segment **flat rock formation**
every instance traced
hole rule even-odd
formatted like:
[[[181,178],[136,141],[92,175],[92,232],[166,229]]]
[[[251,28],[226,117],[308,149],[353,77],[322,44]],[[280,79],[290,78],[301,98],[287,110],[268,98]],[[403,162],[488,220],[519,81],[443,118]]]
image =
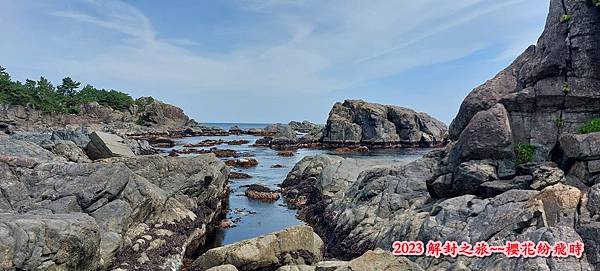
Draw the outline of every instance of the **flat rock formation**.
[[[389,147],[394,146],[423,146],[428,147],[443,146],[446,140],[447,130],[446,125],[424,113],[416,112],[410,109],[389,105],[383,105],[357,100],[347,100],[342,103],[336,103],[330,112],[323,134],[322,144],[337,146],[342,145],[360,145]]]
[[[550,0],[550,10],[545,29],[537,45],[530,47],[506,69],[471,93],[465,100],[449,131],[450,142],[445,149],[431,152],[420,159],[405,165],[393,165],[363,170],[340,184],[332,195],[319,180],[328,167],[318,163],[300,162],[284,182],[282,195],[309,215],[302,216],[325,241],[326,255],[350,260],[376,248],[389,249],[392,242],[398,240],[426,242],[430,240],[475,243],[481,241],[499,245],[511,240],[545,241],[549,243],[581,241],[585,244],[585,255],[580,258],[509,258],[496,254],[486,258],[455,257],[415,257],[415,263],[427,270],[600,270],[600,191],[600,133],[579,134],[579,129],[586,122],[600,115],[600,7],[588,0]],[[349,103],[336,105],[330,117],[338,125],[327,125],[323,141],[360,142],[367,138],[374,142],[402,138],[389,123],[379,118],[386,110],[384,106],[375,107],[360,115]],[[377,123],[367,127],[378,127],[365,133],[361,123]],[[569,20],[561,19],[564,15],[569,15]],[[341,171],[333,175],[344,176]]]

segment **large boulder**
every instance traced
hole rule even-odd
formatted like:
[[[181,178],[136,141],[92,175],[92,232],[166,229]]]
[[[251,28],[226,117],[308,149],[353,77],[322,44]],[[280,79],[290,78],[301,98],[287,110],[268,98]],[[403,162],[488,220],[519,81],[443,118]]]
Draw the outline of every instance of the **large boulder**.
[[[137,123],[142,125],[151,126],[160,126],[174,128],[179,128],[187,126],[193,124],[193,121],[186,115],[182,109],[173,105],[167,104],[151,98],[140,98],[148,100],[148,105],[141,109],[142,112],[138,118]]]
[[[395,106],[370,103],[360,100],[347,100],[342,103],[336,103],[330,112],[323,134],[323,143],[335,145],[356,144],[394,146],[440,146],[445,143],[447,128],[443,123],[423,113],[419,113],[409,109]]]
[[[113,157],[121,157],[123,156],[127,157],[136,156],[127,144],[125,140],[117,135],[101,132],[96,131],[90,134],[90,141],[86,147],[86,152],[89,158],[94,160]]]
[[[88,215],[81,213],[59,214],[27,214],[19,215],[3,213],[0,216],[0,254],[3,258],[0,262],[0,269],[6,270],[97,270],[100,266],[97,259],[100,245],[100,231],[94,219]]]
[[[573,134],[569,133],[561,136],[560,139],[560,144],[562,149],[567,157],[571,159],[578,160],[596,160],[600,159],[600,133],[580,134]]]
[[[287,265],[298,265],[302,264],[311,265],[320,261],[323,259],[323,242],[310,226],[301,225],[285,229],[285,230],[232,244],[227,245],[209,250],[194,261],[190,269],[193,270],[206,270],[213,267],[228,264],[234,265],[239,270],[268,270]]]

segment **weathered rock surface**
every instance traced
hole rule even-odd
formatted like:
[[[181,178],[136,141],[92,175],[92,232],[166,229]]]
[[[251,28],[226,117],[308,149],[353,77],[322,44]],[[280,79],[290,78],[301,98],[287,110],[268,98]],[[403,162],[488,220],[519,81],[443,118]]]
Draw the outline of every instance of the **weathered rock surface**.
[[[203,236],[209,223],[222,212],[221,199],[224,195],[228,171],[224,163],[212,156],[201,156],[194,158],[176,158],[156,156],[125,157],[108,159],[93,163],[66,163],[66,159],[57,157],[37,145],[17,140],[5,139],[0,141],[0,192],[0,224],[10,228],[0,234],[11,235],[0,242],[5,249],[0,250],[3,265],[11,268],[36,269],[96,270],[128,264],[127,269],[131,270],[164,269],[175,270],[180,266],[186,248],[193,240]]]
[[[309,121],[303,120],[305,121],[300,122],[296,121],[290,121],[288,124],[292,130],[302,133],[308,133],[314,129],[323,128],[323,126],[321,125],[315,124]]]
[[[116,135],[102,132],[94,132],[90,134],[90,141],[86,147],[87,156],[94,160],[113,157],[123,157],[121,156],[129,157],[136,156],[126,143],[124,139]]]
[[[342,103],[336,103],[330,112],[323,134],[322,143],[336,145],[357,145],[355,144],[390,146],[442,146],[445,142],[448,128],[441,122],[423,113],[419,113],[409,109],[395,106],[370,103],[359,100],[347,100]]]
[[[273,190],[265,186],[257,184],[252,184],[247,187],[244,193],[246,197],[253,199],[262,201],[271,202],[277,201],[280,197],[279,192],[275,190]]]
[[[311,227],[302,225],[289,228],[281,231],[217,248],[211,249],[194,261],[190,269],[193,270],[205,270],[217,266],[228,264],[234,265],[239,270],[248,270],[275,269],[282,266],[289,265],[311,265],[320,261],[323,259],[323,242],[318,235],[314,233]]]

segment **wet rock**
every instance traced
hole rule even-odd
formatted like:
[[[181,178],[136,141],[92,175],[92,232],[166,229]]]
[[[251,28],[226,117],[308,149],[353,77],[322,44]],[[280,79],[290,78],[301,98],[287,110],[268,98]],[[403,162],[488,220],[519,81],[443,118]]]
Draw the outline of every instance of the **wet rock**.
[[[351,147],[340,147],[335,149],[334,152],[337,153],[341,154],[354,153],[365,153],[369,152],[369,148],[365,146],[353,146]]]
[[[245,195],[249,198],[262,201],[271,202],[278,200],[280,196],[278,191],[273,190],[265,186],[257,184],[253,184],[248,186],[245,192]]]
[[[258,161],[255,159],[249,159],[239,158],[241,159],[229,160],[225,161],[225,164],[229,166],[231,166],[243,168],[248,168],[255,167],[258,165]]]
[[[279,156],[286,157],[291,157],[295,155],[296,154],[292,151],[280,151],[276,154]]]
[[[272,168],[283,168],[284,166],[279,164],[275,164],[270,167]]]
[[[234,225],[232,220],[228,219],[224,219],[219,222],[219,228],[223,229],[232,227]]]
[[[231,140],[233,141],[228,141],[227,144],[230,145],[244,145],[250,143],[250,141],[246,140]]]
[[[250,175],[245,173],[239,172],[233,172],[233,171],[229,173],[229,178],[232,179],[250,179],[253,177]]]
[[[220,139],[218,140],[205,140],[197,143],[191,144],[186,144],[182,146],[184,147],[210,147],[223,144],[225,143],[225,141]]]
[[[89,158],[93,160],[114,157],[120,157],[122,156],[129,157],[136,156],[129,147],[122,138],[116,135],[100,132],[94,132],[90,134],[90,141],[86,147],[86,152]]]
[[[314,233],[311,227],[302,225],[293,227],[274,233],[212,249],[208,251],[193,262],[191,270],[205,270],[212,267],[227,264],[233,265],[240,270],[275,269],[282,266],[289,265],[300,265],[302,264],[311,265],[322,260],[323,247],[323,243],[319,236]]]
[[[243,133],[244,131],[237,125],[234,126],[229,129],[229,133],[234,135],[238,135]]]

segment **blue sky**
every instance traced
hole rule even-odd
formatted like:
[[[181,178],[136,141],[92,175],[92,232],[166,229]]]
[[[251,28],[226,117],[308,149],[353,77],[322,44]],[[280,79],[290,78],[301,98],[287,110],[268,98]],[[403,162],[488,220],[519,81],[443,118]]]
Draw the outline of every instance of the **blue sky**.
[[[150,95],[181,107],[192,117],[201,122],[283,122],[306,119],[323,124],[333,103],[349,98],[402,106],[425,112],[447,123],[454,117],[464,96],[473,88],[489,79],[508,64],[530,44],[534,44],[542,30],[548,10],[548,0],[457,0],[453,1],[425,0],[382,0],[374,1],[352,0],[260,0],[136,1],[90,0],[73,1],[0,0],[0,15],[3,31],[0,47],[0,63],[18,80],[43,76],[57,82],[65,76],[99,87],[125,91],[136,97]]]

